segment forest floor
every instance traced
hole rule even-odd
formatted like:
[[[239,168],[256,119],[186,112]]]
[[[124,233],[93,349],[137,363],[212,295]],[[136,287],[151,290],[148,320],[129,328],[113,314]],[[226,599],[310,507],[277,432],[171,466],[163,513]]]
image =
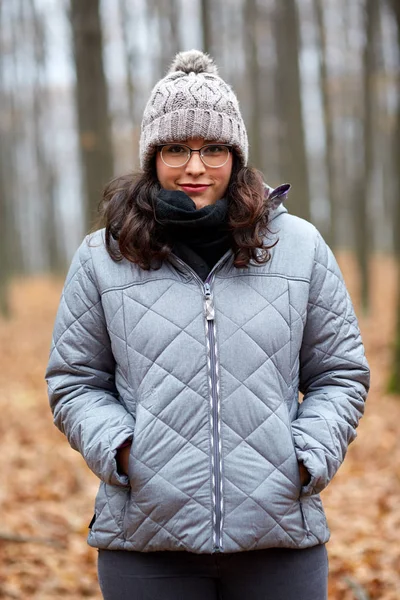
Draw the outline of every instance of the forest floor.
[[[96,574],[96,550],[86,545],[87,528],[93,512],[93,503],[97,488],[97,479],[87,468],[79,454],[70,449],[65,439],[53,425],[43,378],[48,355],[52,327],[62,283],[46,278],[33,278],[14,282],[11,289],[13,317],[0,322],[0,598],[28,600],[77,600],[83,598],[101,599]],[[322,495],[332,535],[327,547],[330,558],[330,600],[400,600],[400,443],[400,398],[388,396],[385,391],[388,375],[391,339],[394,325],[395,283],[395,265],[389,257],[378,257],[371,266],[374,285],[370,317],[359,319],[372,371],[372,389],[356,442],[350,447],[346,460],[334,480]],[[344,256],[339,259],[354,302],[357,308],[357,277],[351,258]]]

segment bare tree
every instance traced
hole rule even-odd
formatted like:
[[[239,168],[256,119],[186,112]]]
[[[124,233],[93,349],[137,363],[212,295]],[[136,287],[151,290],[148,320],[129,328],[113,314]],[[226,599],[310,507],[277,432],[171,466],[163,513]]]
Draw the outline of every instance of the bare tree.
[[[10,275],[10,271],[8,257],[7,238],[6,234],[7,222],[6,185],[3,165],[0,165],[0,315],[8,315],[10,310],[8,299],[8,283]],[[0,158],[3,158],[4,146],[4,137],[0,135]]]
[[[180,49],[179,16],[179,9],[178,0],[150,0],[147,4],[147,8],[148,22],[155,18],[155,23],[157,35],[159,42],[159,52],[157,58],[158,67],[156,77],[163,77],[173,57]]]
[[[396,188],[397,198],[395,204],[395,216],[394,220],[395,234],[395,248],[397,260],[398,272],[397,322],[395,334],[393,356],[393,363],[389,386],[390,391],[394,393],[400,394],[400,232],[400,176],[398,168],[400,161],[400,87],[398,84],[398,95],[397,118],[394,145],[395,165],[394,174],[397,180],[395,190]],[[400,57],[400,0],[391,0],[392,7],[397,23],[398,45],[399,55]]]
[[[212,0],[200,0],[201,17],[203,44],[203,51],[212,54],[213,50],[212,19],[212,7],[213,3]]]
[[[0,2],[0,116],[0,315],[9,316],[11,309],[8,292],[10,281],[14,273],[22,269],[22,256],[19,236],[16,229],[15,198],[16,163],[15,159],[16,147],[20,139],[21,132],[16,105],[16,93],[14,89],[5,85],[5,67],[6,57],[11,59],[12,70],[16,65],[16,50],[18,43],[15,27],[3,22],[3,16],[4,4]],[[8,33],[8,40],[3,39]]]
[[[280,155],[284,176],[292,183],[293,189],[288,202],[295,214],[310,221],[310,203],[308,169],[302,109],[302,100],[299,62],[300,48],[300,42],[297,6],[295,0],[279,0],[276,4],[276,42],[278,63],[277,68],[278,105],[280,111],[281,131],[280,139],[281,143]]]
[[[323,107],[323,116],[326,148],[325,159],[327,178],[327,182],[330,211],[330,225],[327,236],[327,241],[332,248],[337,242],[336,230],[338,217],[337,212],[338,203],[337,176],[335,165],[334,117],[332,103],[332,97],[330,92],[328,67],[327,60],[327,44],[326,27],[324,17],[324,4],[323,0],[313,0],[318,32],[319,52],[319,74]]]
[[[100,198],[102,187],[113,176],[113,154],[110,121],[108,108],[107,85],[104,70],[102,53],[103,49],[102,33],[100,17],[100,0],[71,0],[71,18],[76,76],[76,94],[80,148],[83,171],[85,198],[86,228],[90,229],[93,224]]]
[[[260,67],[258,57],[258,26],[259,14],[257,0],[246,0],[244,4],[244,16],[245,46],[247,73],[249,80],[249,85],[250,93],[248,97],[251,104],[249,124],[250,158],[252,164],[257,168],[261,168],[262,162],[262,157],[261,134],[260,127],[262,120],[262,111],[260,87]]]
[[[354,211],[356,251],[360,271],[361,287],[361,299],[363,311],[367,312],[369,307],[370,293],[369,261],[371,253],[371,237],[370,231],[368,201],[372,184],[374,165],[375,115],[375,88],[374,84],[376,64],[377,42],[376,34],[378,30],[377,25],[379,18],[379,4],[374,0],[366,0],[365,7],[365,39],[363,57],[363,80],[362,97],[364,101],[361,147],[363,154],[363,159],[360,170],[360,175],[356,187],[354,196]]]
[[[8,292],[8,281],[10,273],[8,257],[7,238],[6,232],[7,228],[7,218],[8,212],[7,201],[6,164],[7,157],[6,152],[6,138],[7,132],[5,126],[6,121],[2,113],[0,120],[0,315],[6,315],[9,313]],[[3,74],[3,68],[2,53],[0,53],[0,106],[3,112],[6,101],[6,95],[2,84]],[[1,36],[3,23],[2,16],[2,5],[0,2],[0,34]]]
[[[34,66],[35,70],[35,78],[33,92],[32,121],[34,149],[36,160],[38,200],[40,204],[39,211],[41,216],[42,230],[41,234],[45,241],[44,249],[51,271],[55,272],[60,271],[64,268],[61,250],[58,243],[58,237],[57,216],[55,203],[56,171],[46,144],[47,130],[46,113],[49,109],[49,86],[45,83],[46,55],[46,42],[44,30],[44,22],[39,14],[34,0],[29,0],[29,6],[32,18],[33,32],[33,49],[35,60]]]
[[[135,91],[135,86],[133,78],[133,71],[135,59],[135,53],[130,43],[131,40],[130,31],[132,27],[132,23],[128,7],[127,0],[119,0],[119,7],[121,26],[123,45],[127,83],[127,89],[129,112],[129,116],[133,124],[134,121]]]
[[[119,0],[119,6],[120,24],[122,35],[123,49],[125,65],[126,79],[127,96],[130,137],[132,153],[135,158],[134,160],[137,161],[137,135],[135,127],[135,120],[136,88],[134,74],[135,65],[138,61],[137,50],[132,39],[131,32],[134,26],[132,15],[129,8],[132,5],[125,0]]]

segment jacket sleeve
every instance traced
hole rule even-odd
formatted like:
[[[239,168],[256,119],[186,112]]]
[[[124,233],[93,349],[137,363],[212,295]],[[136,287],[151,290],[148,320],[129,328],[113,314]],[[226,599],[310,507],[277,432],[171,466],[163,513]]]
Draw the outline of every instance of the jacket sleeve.
[[[114,485],[128,485],[128,478],[118,473],[115,457],[117,448],[125,441],[132,438],[135,422],[133,416],[128,412],[120,401],[114,380],[115,364],[100,296],[95,281],[89,244],[87,238],[76,253],[66,280],[56,319],[49,362],[46,373],[50,404],[54,417],[55,424],[66,436],[72,448],[80,452],[91,470],[106,483]]]
[[[348,446],[356,438],[356,428],[364,410],[364,404],[369,387],[369,369],[365,356],[356,317],[340,271],[332,253],[318,233],[315,257],[311,279],[307,315],[300,355],[300,391],[304,394],[303,401],[299,406],[297,419],[291,423],[297,457],[305,466],[311,475],[310,483],[302,488],[302,497],[318,493],[326,487],[335,474],[344,459]]]

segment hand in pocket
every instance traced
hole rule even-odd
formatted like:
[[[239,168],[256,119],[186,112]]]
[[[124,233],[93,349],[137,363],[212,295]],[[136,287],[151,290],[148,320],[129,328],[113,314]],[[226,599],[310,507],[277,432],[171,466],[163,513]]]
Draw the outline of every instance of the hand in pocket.
[[[117,450],[116,458],[118,470],[120,474],[128,475],[128,468],[130,452],[131,447],[131,443],[127,444],[129,445],[124,445]]]
[[[311,475],[310,474],[302,462],[298,462],[300,476],[301,486],[305,486],[309,483],[311,479]]]

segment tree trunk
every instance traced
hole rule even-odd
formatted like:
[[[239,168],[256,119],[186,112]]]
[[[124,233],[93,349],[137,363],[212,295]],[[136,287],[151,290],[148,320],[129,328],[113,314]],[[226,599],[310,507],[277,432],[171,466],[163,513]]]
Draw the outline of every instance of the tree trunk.
[[[259,78],[260,78],[258,55],[258,46],[257,25],[259,17],[258,13],[257,0],[246,0],[244,7],[244,21],[245,35],[244,34],[247,71],[250,94],[249,98],[251,106],[249,125],[249,135],[250,163],[256,168],[261,169],[262,161],[261,138],[260,133],[262,118]]]
[[[200,4],[201,14],[202,31],[203,43],[203,50],[204,52],[212,54],[213,49],[212,34],[212,0],[201,0]]]
[[[171,42],[172,52],[174,56],[181,50],[180,43],[179,18],[179,13],[180,9],[178,0],[170,0],[168,15],[169,26],[171,35]]]
[[[179,8],[176,0],[149,0],[146,5],[149,21],[154,14],[156,18],[156,29],[159,42],[160,50],[157,57],[157,69],[156,78],[164,77],[175,55],[180,49],[179,20]]]
[[[1,193],[4,194],[2,205],[5,211],[1,216],[5,221],[6,233],[3,242],[6,247],[6,259],[10,276],[23,273],[24,269],[24,259],[22,247],[22,238],[24,234],[18,222],[20,218],[19,212],[18,193],[19,176],[18,169],[18,162],[19,150],[23,143],[24,137],[21,113],[18,103],[20,99],[20,93],[17,87],[17,80],[18,66],[17,54],[20,43],[20,23],[22,19],[22,7],[19,3],[18,10],[18,22],[13,21],[11,25],[9,54],[0,52],[0,107],[5,113],[0,125],[0,160],[3,180]],[[13,86],[7,90],[2,85],[2,80],[6,64],[10,70]],[[0,9],[0,20],[3,16]],[[0,22],[0,28],[4,25]]]
[[[8,294],[8,286],[10,275],[11,267],[9,259],[9,252],[8,241],[9,243],[8,228],[10,227],[9,214],[9,180],[10,154],[9,118],[5,118],[4,111],[9,102],[3,86],[3,64],[2,55],[0,55],[0,105],[2,113],[0,120],[0,316],[9,316],[10,308]],[[1,9],[0,3],[0,34],[3,25]]]
[[[6,193],[6,188],[4,176],[4,169],[2,165],[0,165],[0,316],[8,316],[10,309],[8,299],[8,285],[10,274],[9,270],[8,251],[6,242],[7,236],[6,234],[7,224],[6,216],[7,218]],[[3,138],[0,138],[0,157],[3,157]]]
[[[397,290],[397,296],[396,325],[393,349],[393,354],[391,376],[390,374],[388,392],[400,395],[400,261],[398,258],[397,262],[398,270],[398,274],[397,278],[398,282]],[[400,227],[400,218],[397,223]]]
[[[371,239],[368,209],[368,200],[372,183],[374,164],[374,156],[373,152],[375,133],[374,111],[375,103],[375,89],[374,82],[376,62],[376,41],[377,21],[379,17],[379,6],[376,0],[366,0],[365,11],[365,42],[363,58],[363,88],[362,92],[364,101],[364,118],[362,140],[362,147],[364,151],[363,163],[354,199],[354,211],[356,247],[357,258],[360,271],[361,297],[362,308],[364,312],[368,312],[370,302],[370,290],[369,263],[371,251]]]
[[[395,205],[395,226],[395,241],[397,265],[397,279],[398,283],[397,288],[397,293],[396,326],[394,338],[392,366],[389,382],[389,392],[397,394],[400,394],[400,241],[399,237],[400,227],[400,194]],[[397,157],[394,164],[398,166],[400,159],[400,108],[399,110],[395,143],[395,156]],[[400,185],[400,178],[397,172],[398,185]],[[399,194],[399,188],[397,185],[397,194]],[[400,18],[398,23],[400,27]]]
[[[124,55],[127,84],[127,89],[129,113],[129,117],[132,124],[133,125],[135,118],[135,113],[134,109],[135,103],[135,86],[133,78],[133,69],[135,61],[135,53],[131,47],[130,36],[132,25],[127,3],[127,0],[119,0],[119,7]]]
[[[113,174],[113,156],[110,120],[108,109],[107,87],[103,64],[102,51],[103,47],[100,15],[99,0],[71,0],[71,17],[76,75],[76,95],[80,146],[85,196],[86,229],[90,229],[94,224],[103,187]]]
[[[329,245],[334,248],[337,242],[337,222],[338,194],[336,186],[335,151],[334,128],[334,118],[329,87],[329,76],[327,62],[327,47],[326,32],[324,20],[324,13],[323,0],[314,0],[314,8],[317,24],[319,48],[319,74],[321,89],[323,108],[323,119],[326,143],[325,158],[328,194],[330,210],[330,223],[326,238]]]
[[[122,35],[123,52],[125,64],[127,95],[129,128],[131,144],[131,151],[132,159],[131,164],[135,171],[138,167],[139,160],[137,148],[138,144],[136,122],[135,108],[136,96],[136,88],[134,78],[134,70],[135,66],[138,62],[137,47],[132,45],[132,39],[131,32],[134,25],[132,15],[130,12],[127,0],[119,0],[119,6],[120,24]]]
[[[34,30],[35,79],[33,93],[32,119],[35,155],[38,178],[38,190],[39,196],[38,200],[41,204],[42,235],[45,241],[43,249],[51,272],[55,273],[62,272],[65,266],[58,241],[59,240],[55,199],[56,175],[55,168],[45,142],[46,133],[44,130],[47,125],[45,121],[45,114],[49,107],[48,86],[43,87],[41,75],[45,74],[46,50],[45,27],[39,16],[34,0],[29,0]]]
[[[299,63],[300,45],[299,27],[296,0],[279,0],[276,6],[277,16],[277,26],[276,37],[278,66],[277,71],[278,101],[281,125],[281,159],[284,178],[292,184],[292,190],[287,203],[290,210],[298,216],[310,220],[310,205],[308,167],[302,109],[301,85]]]
[[[396,184],[395,189],[398,196],[395,205],[394,228],[395,249],[396,253],[398,272],[397,307],[397,321],[395,335],[393,354],[393,360],[392,371],[389,383],[389,391],[393,393],[400,394],[400,232],[400,176],[398,166],[400,163],[400,85],[398,85],[398,97],[397,120],[394,144],[394,159],[393,163],[395,167],[393,175],[396,179]],[[400,53],[400,0],[392,0],[392,7],[397,21],[398,47]]]

